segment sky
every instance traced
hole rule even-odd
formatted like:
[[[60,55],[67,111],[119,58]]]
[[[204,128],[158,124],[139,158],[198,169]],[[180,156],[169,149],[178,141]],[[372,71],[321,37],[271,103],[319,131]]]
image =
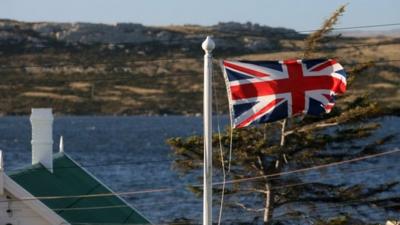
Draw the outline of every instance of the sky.
[[[27,21],[72,22],[91,22],[112,24],[118,22],[129,22],[155,26],[164,25],[177,25],[188,24],[211,25],[221,22],[235,21],[240,22],[249,22],[276,27],[276,26],[290,28],[300,31],[316,29],[338,7],[343,4],[349,3],[347,11],[336,27],[343,27],[382,24],[400,23],[400,0],[394,0],[318,0],[240,0],[206,0],[198,1],[190,0],[0,0],[0,18]],[[386,29],[400,28],[400,27],[387,27]]]

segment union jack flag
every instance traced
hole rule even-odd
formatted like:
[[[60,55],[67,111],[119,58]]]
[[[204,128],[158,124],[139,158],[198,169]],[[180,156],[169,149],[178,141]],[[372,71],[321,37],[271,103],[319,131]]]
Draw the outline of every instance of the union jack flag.
[[[315,59],[311,60],[260,61],[223,61],[223,69],[227,88],[233,128],[239,128],[255,124],[271,122],[296,115],[303,114],[319,115],[324,112],[329,113],[334,105],[335,99],[335,95],[344,93],[346,89],[346,74],[342,66],[333,59]]]

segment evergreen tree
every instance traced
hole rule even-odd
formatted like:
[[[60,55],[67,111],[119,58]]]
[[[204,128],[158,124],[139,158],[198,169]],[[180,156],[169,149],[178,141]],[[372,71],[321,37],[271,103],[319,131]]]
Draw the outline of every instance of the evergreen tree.
[[[337,104],[331,113],[317,117],[307,116],[294,118],[260,126],[256,126],[232,130],[228,127],[219,137],[216,133],[213,137],[214,155],[213,168],[225,167],[228,171],[228,163],[226,159],[221,165],[221,158],[217,150],[221,147],[227,155],[232,135],[233,151],[228,179],[238,180],[250,177],[258,177],[258,179],[245,180],[227,185],[225,192],[230,195],[256,195],[263,199],[263,207],[247,202],[231,202],[226,205],[233,207],[239,207],[244,210],[262,213],[264,224],[272,224],[290,219],[296,219],[304,217],[303,212],[294,210],[286,210],[287,214],[277,218],[272,217],[274,209],[296,202],[311,205],[318,202],[331,203],[374,204],[378,206],[397,200],[389,198],[381,201],[367,200],[372,197],[397,185],[397,182],[389,183],[372,188],[366,188],[361,184],[350,186],[346,186],[338,184],[328,184],[323,180],[329,178],[329,174],[309,183],[305,183],[297,175],[285,176],[274,175],[283,172],[335,162],[376,153],[380,145],[389,141],[395,136],[389,135],[379,140],[359,148],[349,149],[336,154],[326,150],[328,146],[339,146],[343,143],[370,136],[380,125],[375,122],[371,122],[371,118],[396,114],[396,109],[381,108],[376,102],[371,102],[367,96],[361,96],[350,102],[345,102],[343,97],[339,97]],[[184,173],[202,168],[203,150],[203,141],[201,136],[192,136],[185,138],[180,137],[169,139],[168,143],[176,156],[175,168]],[[330,18],[326,20],[321,29],[308,36],[305,42],[304,58],[310,58],[319,42],[330,32],[340,16],[345,10],[345,6],[341,6]],[[348,89],[357,76],[374,64],[356,64],[348,69]],[[328,220],[315,216],[314,221],[321,224],[357,224],[357,220],[348,216],[343,216],[338,219]],[[194,193],[201,193],[201,188],[195,187],[189,187]],[[216,185],[213,190],[217,193],[222,191],[220,185]],[[331,42],[336,38],[330,36]]]

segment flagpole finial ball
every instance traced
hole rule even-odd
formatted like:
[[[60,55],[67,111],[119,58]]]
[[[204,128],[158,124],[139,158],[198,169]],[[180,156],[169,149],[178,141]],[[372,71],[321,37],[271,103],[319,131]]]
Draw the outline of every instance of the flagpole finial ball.
[[[207,37],[203,43],[202,42],[202,47],[205,52],[212,52],[215,47],[215,43],[214,42],[210,36],[207,36]]]

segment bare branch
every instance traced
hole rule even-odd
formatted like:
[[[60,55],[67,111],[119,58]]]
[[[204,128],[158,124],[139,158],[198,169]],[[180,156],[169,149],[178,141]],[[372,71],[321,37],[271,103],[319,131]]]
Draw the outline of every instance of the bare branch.
[[[285,132],[285,136],[286,136],[295,132],[306,132],[310,130],[312,130],[316,128],[324,128],[338,125],[340,123],[336,122],[330,122],[332,123],[315,124],[310,124],[313,126],[309,126],[303,127],[299,129],[295,129]]]
[[[237,206],[241,207],[243,209],[250,212],[261,212],[265,210],[264,208],[260,209],[256,209],[247,207],[243,204],[238,202],[233,203]]]
[[[259,189],[253,188],[249,188],[251,189],[242,189],[242,191],[245,191],[251,193],[252,192],[256,192],[264,194],[268,193],[267,192],[267,191]]]

